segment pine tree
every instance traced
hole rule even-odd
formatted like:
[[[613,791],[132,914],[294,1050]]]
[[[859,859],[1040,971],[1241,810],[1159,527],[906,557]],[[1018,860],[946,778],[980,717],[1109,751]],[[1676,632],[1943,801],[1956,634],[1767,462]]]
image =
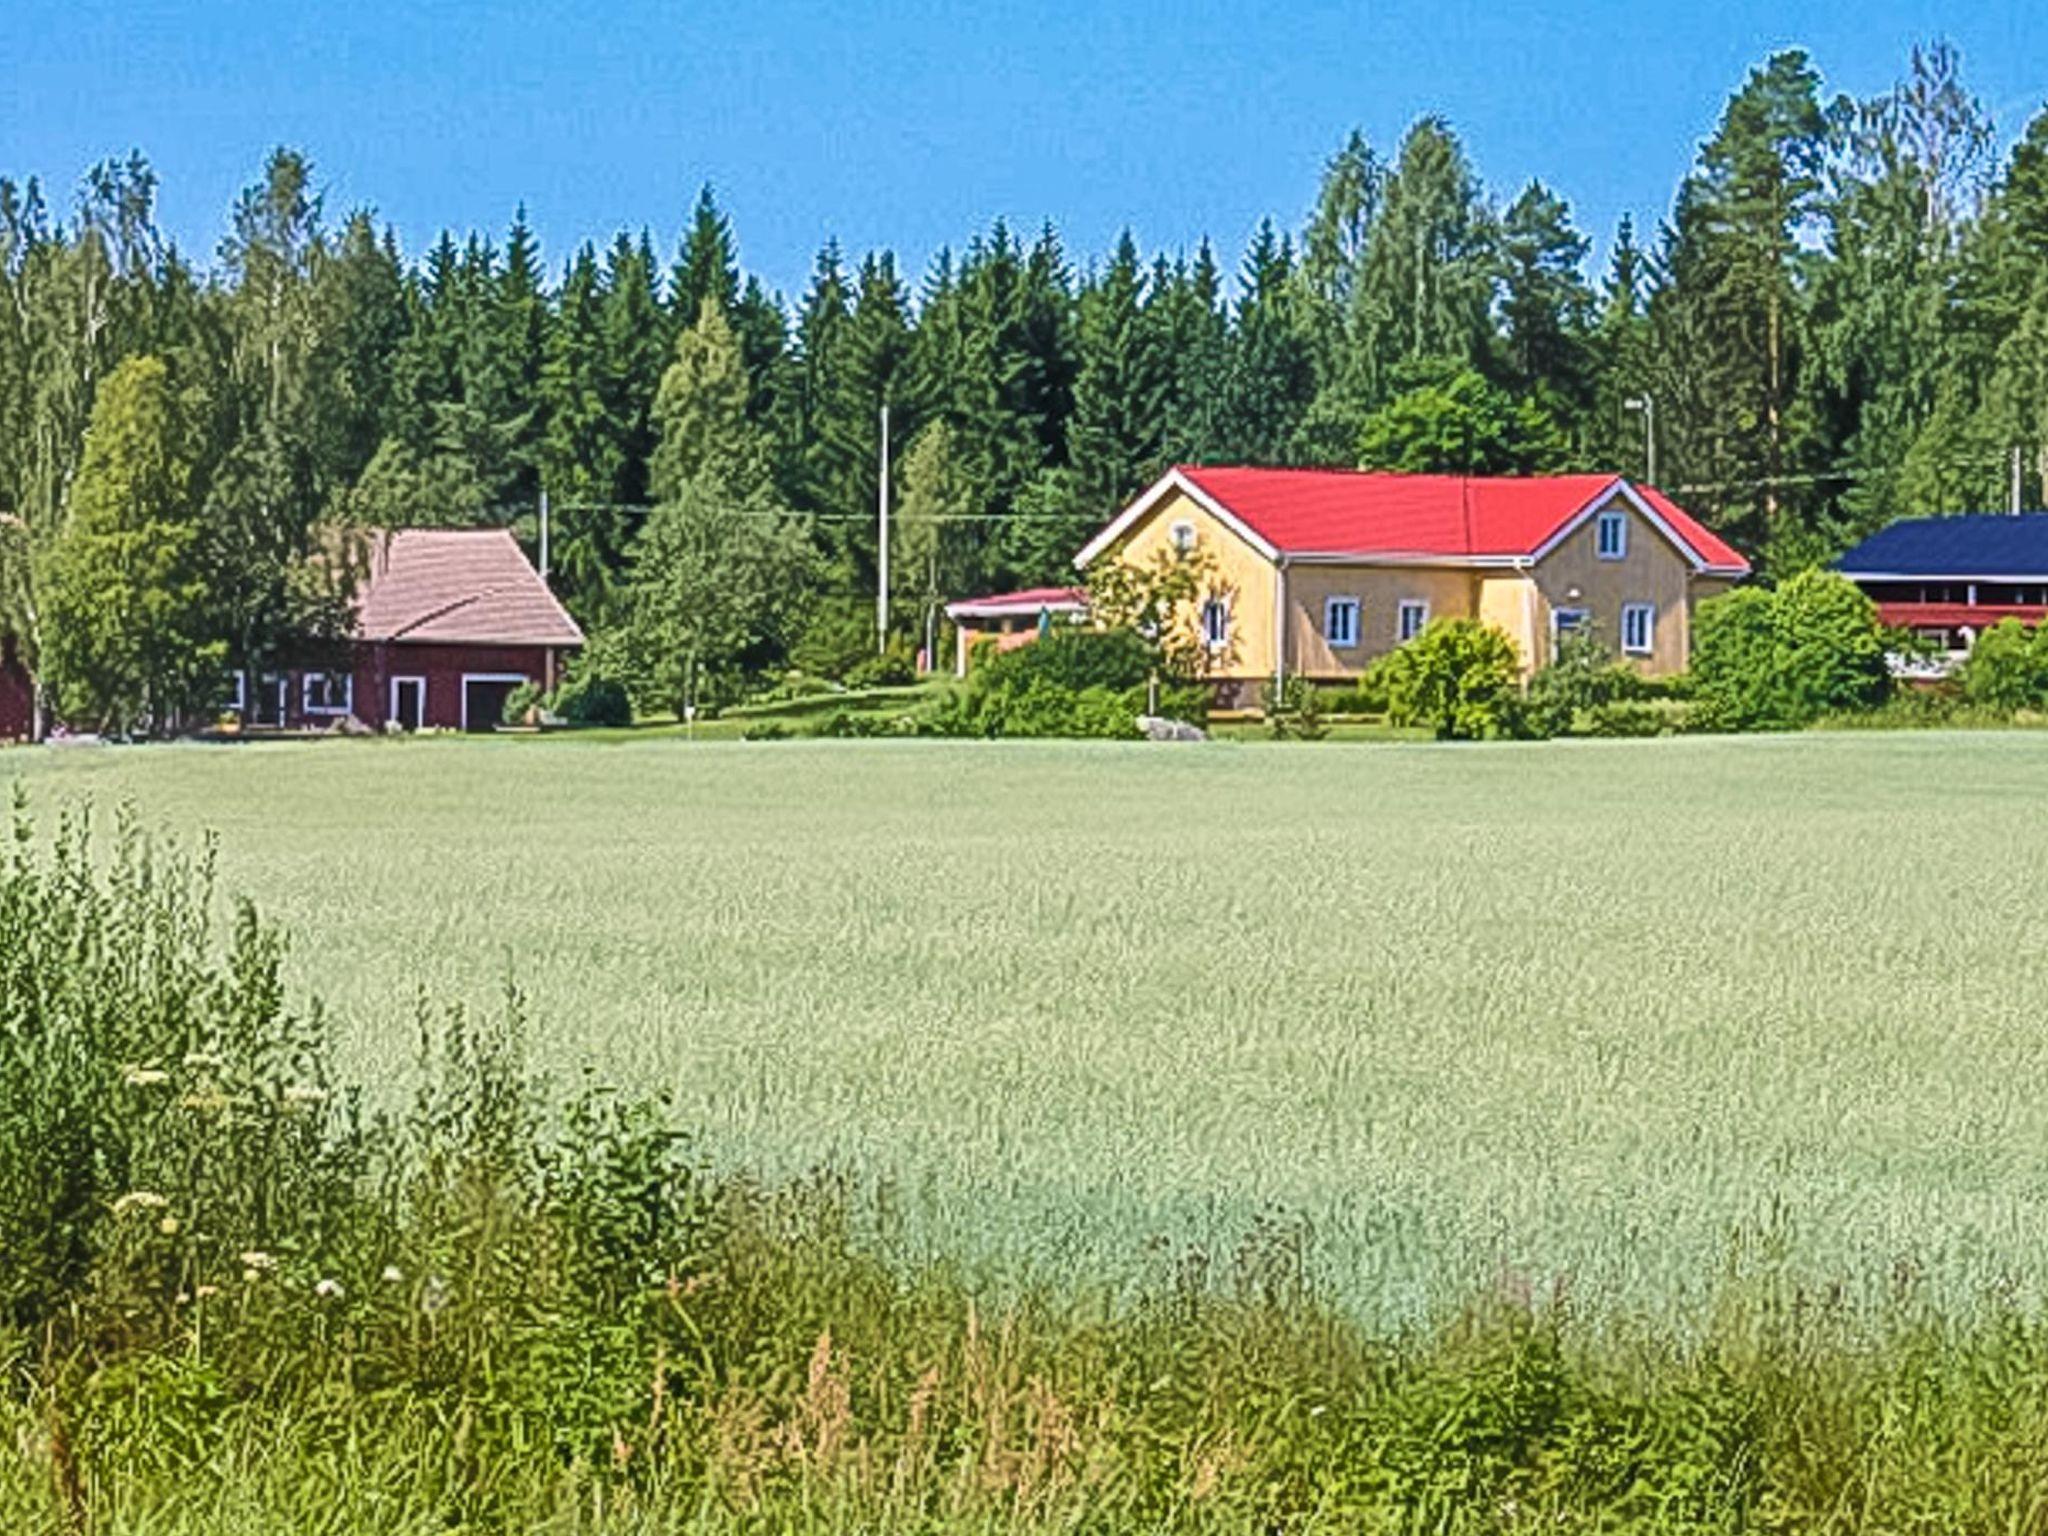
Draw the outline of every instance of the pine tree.
[[[1225,458],[1253,464],[1287,463],[1293,441],[1312,397],[1315,383],[1309,341],[1295,321],[1290,300],[1293,259],[1290,244],[1275,231],[1270,220],[1261,223],[1243,263],[1241,282],[1243,294],[1236,308],[1220,414],[1220,454]]]
[[[1553,412],[1574,419],[1590,405],[1593,366],[1588,347],[1595,299],[1582,274],[1589,243],[1572,225],[1568,206],[1540,183],[1532,182],[1517,198],[1502,219],[1499,240],[1502,273],[1498,309],[1502,331],[1499,368],[1502,382],[1512,390],[1541,393]]]
[[[1811,445],[1800,407],[1805,285],[1801,242],[1817,209],[1825,126],[1818,103],[1818,81],[1803,53],[1777,54],[1735,93],[1680,193],[1660,261],[1665,279],[1652,301],[1654,391],[1677,478],[1727,486],[1703,503],[1752,546],[1801,529],[1779,526],[1791,483]]]
[[[677,330],[695,324],[706,301],[714,302],[730,319],[740,293],[736,247],[730,222],[718,207],[710,184],[703,185],[669,282],[669,313]]]

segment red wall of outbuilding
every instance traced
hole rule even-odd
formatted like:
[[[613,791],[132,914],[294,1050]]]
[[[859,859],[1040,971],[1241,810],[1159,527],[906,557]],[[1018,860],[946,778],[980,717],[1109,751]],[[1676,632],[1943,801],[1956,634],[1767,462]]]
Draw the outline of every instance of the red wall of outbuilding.
[[[345,663],[352,671],[352,715],[370,728],[383,729],[391,710],[391,680],[404,676],[424,679],[425,693],[422,723],[426,728],[463,729],[464,676],[485,675],[519,676],[544,687],[560,680],[562,655],[545,647],[462,645],[364,642],[351,645]],[[333,725],[339,717],[305,712],[303,677],[324,670],[316,663],[293,668],[288,674],[284,725],[318,729]],[[271,709],[264,708],[254,716],[270,724]]]
[[[19,663],[14,642],[9,638],[0,637],[0,740],[27,738],[33,729],[33,686],[27,673]]]

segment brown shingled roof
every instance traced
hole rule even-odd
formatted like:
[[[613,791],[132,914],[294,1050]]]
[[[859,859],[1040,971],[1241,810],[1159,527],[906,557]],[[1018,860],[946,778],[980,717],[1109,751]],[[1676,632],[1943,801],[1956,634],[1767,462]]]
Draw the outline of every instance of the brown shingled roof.
[[[357,595],[356,637],[371,641],[552,646],[579,646],[585,637],[506,530],[402,529],[371,535],[364,577]]]

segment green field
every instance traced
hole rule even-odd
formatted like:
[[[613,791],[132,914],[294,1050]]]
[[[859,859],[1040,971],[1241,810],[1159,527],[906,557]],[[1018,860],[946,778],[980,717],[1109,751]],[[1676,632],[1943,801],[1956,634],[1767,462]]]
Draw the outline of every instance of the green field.
[[[1909,1272],[1955,1303],[1995,1289],[2039,1299],[2048,1261],[2048,736],[1933,733],[1463,747],[1059,744],[456,740],[7,753],[44,814],[71,797],[135,803],[152,826],[218,832],[225,886],[253,894],[294,935],[296,976],[345,1015],[348,1070],[386,1084],[405,1070],[415,995],[488,1002],[509,973],[528,994],[540,1059],[669,1090],[718,1156],[777,1173],[824,1163],[887,1181],[890,1229],[914,1251],[961,1255],[996,1274],[1154,1282],[1187,1243],[1226,1247],[1270,1210],[1309,1223],[1319,1272],[1361,1314],[1398,1321],[1514,1273],[1604,1307],[1667,1315],[1710,1293],[1731,1268],[1782,1264],[1871,1296]]]

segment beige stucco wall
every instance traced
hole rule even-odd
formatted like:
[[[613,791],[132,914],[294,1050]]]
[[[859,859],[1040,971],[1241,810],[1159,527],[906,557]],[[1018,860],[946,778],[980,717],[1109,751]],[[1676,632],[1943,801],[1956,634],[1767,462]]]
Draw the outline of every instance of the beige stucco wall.
[[[1552,616],[1558,607],[1587,609],[1600,637],[1610,648],[1619,650],[1622,605],[1647,601],[1656,607],[1651,655],[1635,659],[1644,671],[1655,674],[1683,671],[1689,655],[1690,607],[1695,588],[1688,560],[1619,494],[1602,509],[1623,511],[1630,519],[1625,558],[1617,560],[1600,559],[1597,549],[1597,513],[1588,517],[1529,572],[1536,588],[1534,639],[1538,666],[1551,659]]]
[[[1349,678],[1398,644],[1398,608],[1405,599],[1428,603],[1428,619],[1471,617],[1476,613],[1475,582],[1471,571],[1439,567],[1339,565],[1290,564],[1285,571],[1288,614],[1287,656],[1290,673],[1317,679]],[[1332,648],[1325,639],[1325,604],[1332,597],[1350,597],[1360,600],[1359,645],[1345,649]]]
[[[1103,552],[1097,559],[1121,558],[1147,566],[1162,552],[1171,549],[1173,525],[1184,522],[1194,525],[1197,549],[1211,556],[1216,571],[1213,595],[1222,596],[1230,606],[1230,644],[1214,666],[1213,675],[1219,678],[1271,678],[1275,663],[1275,569],[1256,549],[1182,492],[1173,491],[1114,548]]]

